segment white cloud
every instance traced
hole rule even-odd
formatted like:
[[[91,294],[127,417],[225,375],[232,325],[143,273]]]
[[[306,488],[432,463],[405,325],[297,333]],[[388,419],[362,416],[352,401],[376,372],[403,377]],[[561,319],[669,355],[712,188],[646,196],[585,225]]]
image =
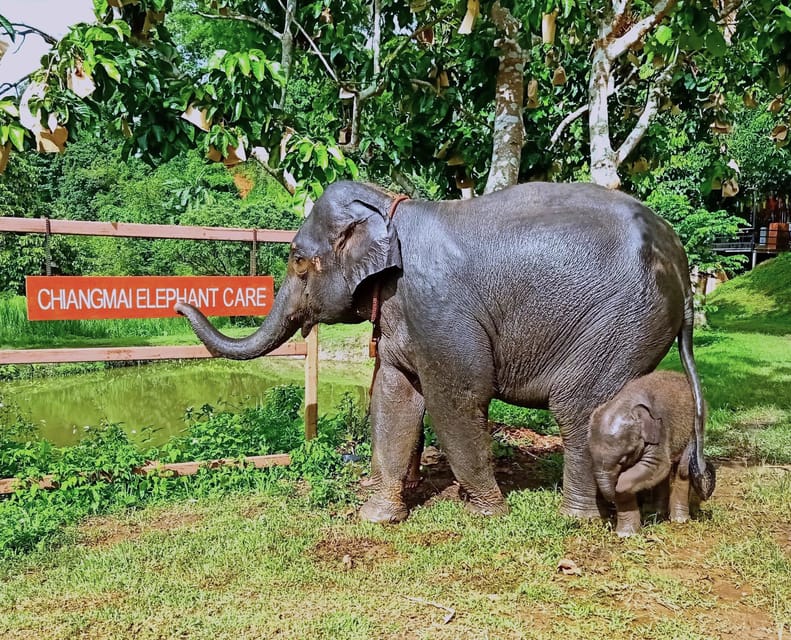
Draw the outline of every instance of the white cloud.
[[[0,6],[0,13],[13,23],[23,23],[34,27],[56,38],[62,37],[71,25],[80,22],[91,22],[95,20],[91,0],[3,0]],[[0,62],[0,84],[7,82],[15,82],[36,69],[40,63],[40,58],[51,48],[38,36],[30,33],[22,43],[18,36],[16,42],[11,43],[5,55]]]

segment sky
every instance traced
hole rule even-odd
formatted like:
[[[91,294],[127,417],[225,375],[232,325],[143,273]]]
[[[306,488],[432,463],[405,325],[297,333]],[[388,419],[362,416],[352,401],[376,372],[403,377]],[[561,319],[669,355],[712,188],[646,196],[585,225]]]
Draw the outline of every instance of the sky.
[[[14,23],[20,22],[31,25],[56,38],[63,36],[70,25],[79,22],[91,22],[95,20],[92,7],[92,0],[0,0],[0,14]],[[5,55],[0,61],[0,84],[17,81],[37,68],[41,57],[50,47],[37,35],[29,34],[22,44],[18,36],[16,42],[11,43]]]

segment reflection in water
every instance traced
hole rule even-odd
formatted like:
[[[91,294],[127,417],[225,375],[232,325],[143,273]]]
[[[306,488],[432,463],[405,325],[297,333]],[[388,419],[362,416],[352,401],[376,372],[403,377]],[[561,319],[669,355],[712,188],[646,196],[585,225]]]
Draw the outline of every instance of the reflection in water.
[[[183,417],[186,409],[209,404],[219,408],[236,408],[256,405],[264,399],[266,388],[284,384],[304,385],[304,368],[301,360],[274,358],[248,362],[204,361],[179,364],[154,364],[65,377],[4,383],[2,392],[35,424],[40,425],[40,435],[60,446],[75,443],[86,425],[97,425],[104,421],[122,423],[134,438],[139,440],[142,428],[149,427],[156,431],[150,445],[159,445],[185,428]],[[332,412],[344,392],[351,392],[363,407],[367,405],[367,387],[371,373],[370,367],[343,363],[322,363],[319,376],[319,415]]]

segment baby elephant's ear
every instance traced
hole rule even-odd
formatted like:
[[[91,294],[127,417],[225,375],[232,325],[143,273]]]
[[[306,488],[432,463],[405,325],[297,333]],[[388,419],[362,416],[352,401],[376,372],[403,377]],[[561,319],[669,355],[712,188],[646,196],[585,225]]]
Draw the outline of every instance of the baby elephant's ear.
[[[649,444],[659,444],[661,440],[662,424],[661,418],[654,418],[648,406],[641,404],[637,404],[633,409],[633,414],[636,420],[641,426],[641,436],[644,441]]]

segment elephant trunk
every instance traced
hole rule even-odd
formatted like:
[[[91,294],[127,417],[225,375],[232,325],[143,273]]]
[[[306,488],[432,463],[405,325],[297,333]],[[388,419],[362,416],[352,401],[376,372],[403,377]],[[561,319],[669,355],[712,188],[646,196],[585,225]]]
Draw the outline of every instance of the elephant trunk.
[[[215,328],[201,311],[189,304],[181,302],[175,305],[174,310],[187,318],[196,334],[214,356],[238,360],[252,359],[266,354],[285,343],[300,328],[300,315],[297,310],[301,291],[297,279],[292,277],[286,279],[275,299],[272,311],[259,329],[249,336],[237,339],[224,335]]]
[[[647,449],[653,447],[649,444],[646,450],[638,462],[621,473],[616,484],[616,493],[634,493],[655,486],[670,473],[670,462],[660,455],[655,455]]]
[[[611,472],[604,470],[597,470],[594,475],[598,486],[601,493],[606,500],[614,503],[615,499],[617,477],[617,472]]]

